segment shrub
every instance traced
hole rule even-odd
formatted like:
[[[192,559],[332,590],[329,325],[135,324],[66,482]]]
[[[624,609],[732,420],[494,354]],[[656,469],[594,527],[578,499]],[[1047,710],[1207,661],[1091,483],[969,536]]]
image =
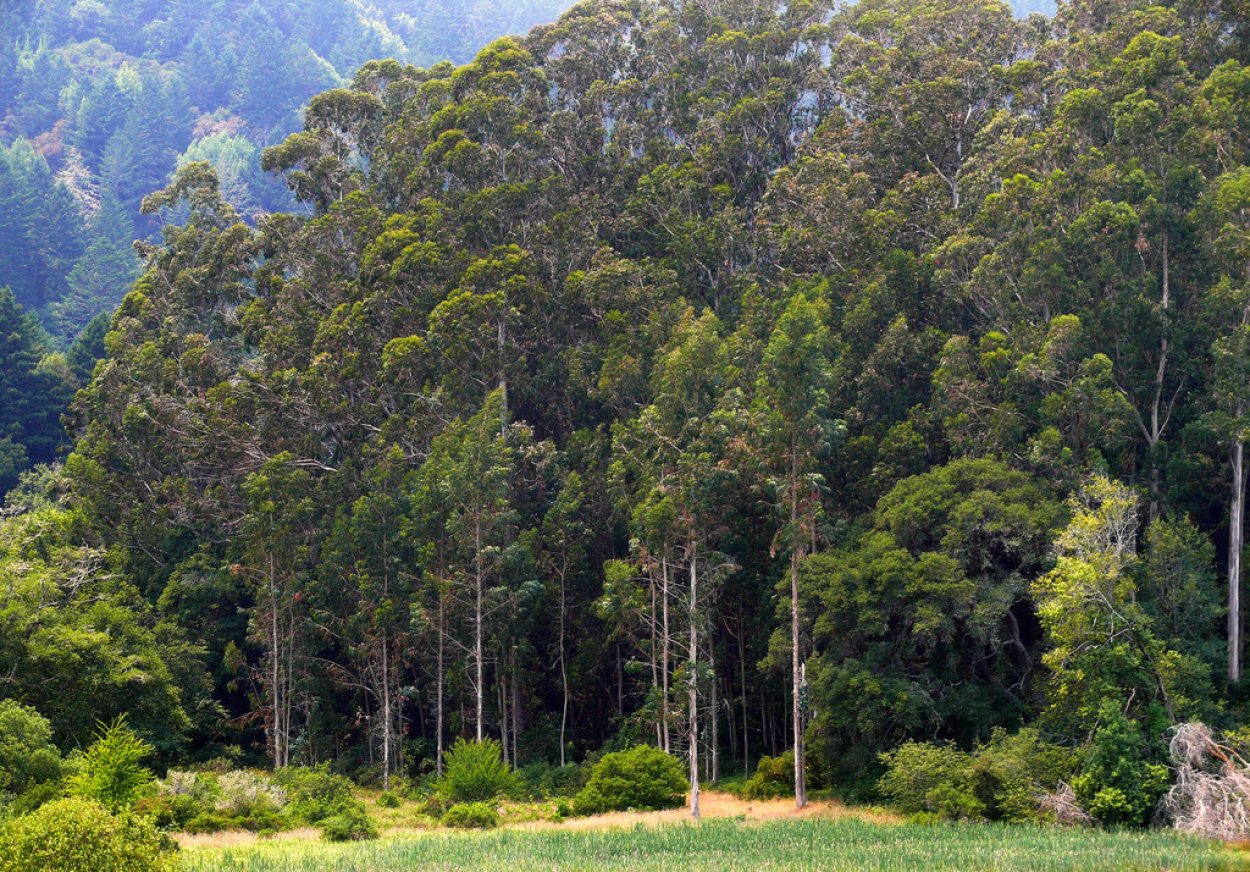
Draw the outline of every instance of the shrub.
[[[198,814],[189,820],[183,827],[183,831],[190,834],[211,834],[235,829],[237,825],[235,819],[214,811],[209,811]]]
[[[779,798],[794,795],[794,751],[788,751],[777,757],[764,757],[760,759],[756,771],[746,783],[744,789],[745,798],[754,800]]]
[[[1041,818],[1038,797],[1053,790],[1072,774],[1075,756],[1072,750],[1043,742],[1035,729],[1025,729],[1013,734],[997,730],[990,741],[972,753],[966,753],[948,745],[909,742],[881,756],[887,770],[878,783],[878,790],[901,810],[910,814],[931,814],[949,820],[989,819],[1021,822]]]
[[[342,776],[331,773],[328,766],[324,764],[315,768],[290,768],[281,770],[276,776],[279,784],[284,788],[289,798],[289,812],[295,819],[311,824],[317,824],[323,820],[338,814],[350,806],[357,804],[352,793],[353,786],[350,780]]]
[[[576,797],[574,807],[579,814],[594,814],[609,811],[665,809],[681,806],[684,801],[687,784],[681,765],[676,759],[655,746],[641,745],[628,750],[606,754],[594,767],[587,785]]]
[[[398,808],[401,804],[401,799],[396,793],[388,791],[384,791],[377,797],[377,806],[384,808]]]
[[[880,756],[887,770],[878,783],[879,791],[902,811],[911,814],[936,811],[933,792],[942,788],[961,788],[971,767],[973,757],[951,746],[926,743],[908,742]]]
[[[286,792],[266,778],[251,772],[239,770],[222,774],[218,779],[218,797],[215,804],[216,810],[233,818],[264,816],[281,810],[287,803]]]
[[[135,806],[136,813],[149,819],[161,830],[181,830],[192,820],[204,812],[204,806],[193,797],[185,794],[175,795],[160,794],[141,799]]]
[[[499,816],[497,810],[492,806],[483,802],[459,803],[449,808],[442,818],[442,822],[449,827],[468,829],[493,829],[499,825]]]
[[[72,795],[95,801],[115,812],[133,807],[154,783],[154,776],[143,764],[152,754],[153,748],[126,727],[124,716],[120,717],[100,731],[97,739],[82,757],[78,771],[71,775],[68,782],[69,791]]]
[[[0,700],[0,791],[18,796],[38,790],[39,786],[58,781],[62,774],[62,762],[60,753],[52,742],[51,724],[34,709],[20,704],[13,700]]]
[[[377,838],[379,832],[363,807],[357,802],[342,807],[339,812],[322,820],[319,824],[323,839],[332,842],[360,841]]]
[[[519,789],[518,779],[503,762],[499,744],[493,740],[478,742],[467,742],[460,738],[446,754],[443,777],[438,784],[438,791],[452,803],[469,803],[490,800],[502,795],[516,793]]]
[[[1104,825],[1143,826],[1168,787],[1169,775],[1166,766],[1149,762],[1147,758],[1148,749],[1139,725],[1125,716],[1113,700],[1103,704],[1100,714],[1100,726],[1095,735],[1081,772],[1071,783],[1076,799],[1095,820]]]
[[[175,872],[178,863],[173,844],[158,832],[150,822],[133,816],[113,816],[99,803],[79,798],[68,798],[48,803],[30,815],[17,819],[0,830],[0,867],[9,872]]]

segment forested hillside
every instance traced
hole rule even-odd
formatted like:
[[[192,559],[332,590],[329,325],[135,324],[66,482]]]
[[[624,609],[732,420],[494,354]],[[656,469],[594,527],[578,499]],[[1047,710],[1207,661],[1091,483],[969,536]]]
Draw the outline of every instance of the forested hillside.
[[[137,0],[15,0],[0,7],[0,214],[0,281],[13,289],[20,304],[39,315],[58,339],[72,338],[95,315],[114,307],[139,270],[130,248],[135,233],[146,238],[157,226],[139,214],[141,197],[163,186],[177,165],[198,159],[212,162],[220,172],[226,197],[244,214],[295,207],[281,186],[260,171],[258,153],[300,127],[300,109],[318,92],[345,84],[364,61],[389,57],[428,66],[444,60],[464,62],[493,38],[555,19],[567,0],[510,0],[506,2],[352,2],[348,0],[261,3],[254,0],[154,3]]]
[[[223,757],[284,767],[323,763],[378,782],[436,772],[454,738],[498,738],[508,765],[564,765],[611,748],[647,742],[687,759],[696,781],[794,750],[765,770],[808,786],[897,800],[906,810],[956,818],[1052,817],[1144,826],[1169,786],[1168,729],[1194,720],[1232,731],[1246,723],[1240,608],[1250,373],[1250,38],[1241,6],[1217,1],[1073,0],[1052,19],[1018,17],[1000,0],[869,0],[835,11],[828,0],[590,0],[524,38],[495,41],[464,66],[368,62],[347,85],[313,97],[301,130],[263,152],[264,168],[282,175],[301,209],[254,220],[209,163],[191,160],[141,211],[163,230],[103,339],[108,355],[72,404],[73,454],[15,489],[0,532],[0,676],[5,694],[42,712],[62,750],[86,741],[94,723],[124,713],[167,763]],[[248,28],[243,54],[268,31]]]
[[[465,61],[493,38],[552,20],[569,2],[558,0],[523,2],[250,2],[20,1],[0,4],[0,283],[38,323],[5,316],[0,325],[42,350],[35,363],[78,342],[71,354],[80,356],[99,345],[104,325],[83,333],[94,317],[114,310],[141,271],[132,243],[158,233],[159,221],[140,212],[142,197],[165,186],[178,165],[207,160],[216,168],[225,198],[248,220],[265,211],[300,209],[279,180],[260,169],[260,152],[300,128],[302,107],[318,92],[345,84],[364,61],[387,57],[429,65],[442,61]],[[60,358],[49,358],[38,377],[26,377],[26,364],[7,369],[3,377],[25,385],[0,416],[0,495],[12,484],[12,470],[52,460],[64,442],[57,420],[93,361],[67,369]],[[26,410],[38,406],[35,425]]]

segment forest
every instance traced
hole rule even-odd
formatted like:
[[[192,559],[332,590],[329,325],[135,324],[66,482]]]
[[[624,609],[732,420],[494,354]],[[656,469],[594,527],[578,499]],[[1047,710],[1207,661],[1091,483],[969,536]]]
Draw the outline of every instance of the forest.
[[[157,773],[268,770],[291,798],[349,779],[392,796],[452,782],[465,765],[496,773],[500,791],[577,789],[567,814],[687,803],[698,816],[700,788],[739,778],[747,795],[885,803],[914,819],[1175,827],[1207,837],[1250,837],[1250,728],[1241,603],[1250,401],[1250,9],[1242,0],[1074,0],[1024,18],[999,0],[586,0],[525,36],[496,39],[463,64],[426,62],[460,50],[402,39],[400,3],[375,4],[401,42],[334,40],[346,68],[375,53],[352,76],[318,81],[297,128],[253,143],[274,199],[254,210],[206,150],[193,150],[97,213],[159,234],[137,244],[137,278],[116,310],[61,347],[38,320],[56,313],[0,252],[0,319],[12,326],[1,351],[0,483],[11,485],[0,521],[0,783],[13,810],[31,811],[61,793],[100,798],[96,757],[139,746]],[[5,722],[42,735],[48,775],[5,771]],[[613,799],[613,766],[666,786],[653,806]],[[114,3],[119,40],[166,35],[167,19],[137,30]],[[7,159],[49,171],[33,145],[20,140]],[[246,114],[241,87],[205,102]],[[42,250],[1,229],[0,242],[27,258]],[[196,33],[198,11],[225,4],[189,4],[177,22]],[[45,103],[23,95],[10,121]]]

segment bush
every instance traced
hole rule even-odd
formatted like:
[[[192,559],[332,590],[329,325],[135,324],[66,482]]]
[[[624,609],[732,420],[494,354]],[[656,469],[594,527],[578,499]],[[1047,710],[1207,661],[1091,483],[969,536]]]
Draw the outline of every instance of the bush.
[[[154,785],[154,776],[143,764],[152,754],[154,748],[127,728],[123,716],[103,728],[95,742],[82,757],[78,771],[71,775],[68,782],[69,791],[72,795],[95,801],[114,812],[131,808]]]
[[[148,821],[132,816],[115,817],[98,803],[80,798],[69,798],[51,802],[29,815],[15,820],[0,830],[0,867],[9,872],[175,872],[178,863],[173,844]]]
[[[287,803],[287,796],[284,790],[266,778],[251,772],[239,770],[223,774],[217,779],[218,795],[215,805],[216,810],[228,816],[239,818],[266,816],[281,810]]]
[[[443,824],[449,827],[468,829],[493,829],[499,825],[499,816],[497,810],[492,806],[483,802],[473,802],[457,804],[448,809],[442,818]]]
[[[332,842],[360,841],[377,838],[379,832],[363,807],[358,803],[354,803],[346,805],[337,813],[322,820],[319,824],[323,839]]]
[[[590,768],[572,764],[566,765],[562,767],[540,762],[529,764],[518,771],[518,775],[532,797],[573,796],[587,783]]]
[[[317,824],[330,817],[337,815],[348,808],[358,804],[352,793],[353,786],[350,780],[342,776],[331,773],[328,766],[324,764],[315,768],[290,768],[281,770],[276,776],[279,784],[284,788],[289,799],[289,813],[297,820],[311,824]]]
[[[794,795],[794,751],[788,751],[777,757],[764,757],[760,759],[755,773],[747,781],[743,790],[745,798],[754,800],[779,798]]]
[[[62,774],[61,754],[52,742],[51,724],[34,709],[20,704],[13,700],[0,700],[0,792],[18,796],[38,793],[41,786],[58,781]]]
[[[610,811],[665,809],[679,807],[684,803],[687,784],[681,765],[676,759],[655,746],[641,745],[628,750],[606,754],[593,768],[589,781],[573,802],[578,814],[594,814]]]
[[[398,808],[401,804],[401,799],[396,793],[388,791],[384,791],[377,797],[377,805],[382,808]]]
[[[1138,723],[1127,718],[1112,700],[1103,704],[1100,714],[1100,726],[1095,735],[1081,772],[1072,782],[1073,792],[1083,808],[1098,822],[1105,825],[1144,826],[1169,784],[1169,774],[1166,766],[1147,760],[1148,748]]]
[[[183,827],[183,831],[189,834],[211,834],[239,828],[236,820],[218,812],[209,811],[199,813],[188,821]]]
[[[492,739],[479,742],[469,742],[459,739],[446,754],[443,777],[438,784],[438,792],[452,803],[471,803],[495,799],[499,796],[517,793],[520,788],[518,779],[503,762],[500,745]]]
[[[1038,819],[1041,815],[1036,797],[1055,789],[1058,784],[1071,776],[1075,756],[1072,750],[1043,742],[1035,729],[1025,729],[1013,734],[997,730],[989,742],[968,754],[949,745],[909,742],[881,756],[887,770],[878,783],[878,790],[902,811],[914,815],[934,815],[946,820],[970,820],[985,819],[1020,822]]]

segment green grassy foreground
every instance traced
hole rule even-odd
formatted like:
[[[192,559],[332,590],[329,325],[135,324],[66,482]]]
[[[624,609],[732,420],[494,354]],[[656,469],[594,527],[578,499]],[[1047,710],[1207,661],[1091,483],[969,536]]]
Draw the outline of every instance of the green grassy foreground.
[[[182,859],[187,872],[384,872],[419,869],[505,869],[509,872],[556,869],[603,870],[839,870],[1062,870],[1179,870],[1250,869],[1246,857],[1209,843],[1163,832],[1107,834],[1094,831],[978,825],[924,827],[812,819],[750,825],[730,820],[627,830],[464,833],[430,833],[351,845],[290,842],[274,842],[246,848],[186,850]]]

